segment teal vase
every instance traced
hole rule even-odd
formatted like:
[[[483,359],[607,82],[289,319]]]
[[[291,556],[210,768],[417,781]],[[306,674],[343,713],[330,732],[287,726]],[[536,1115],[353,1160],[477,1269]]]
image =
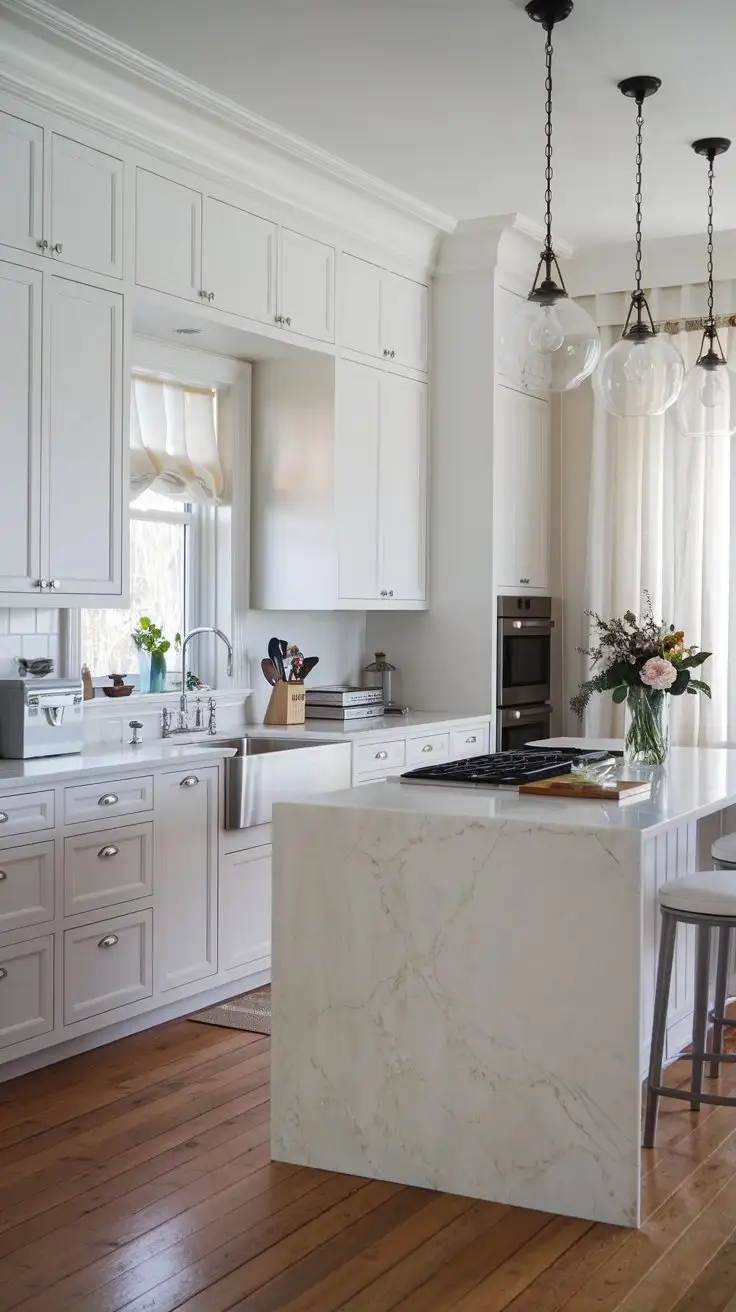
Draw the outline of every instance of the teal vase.
[[[166,662],[164,654],[150,653],[150,666],[149,693],[160,693],[166,691]]]

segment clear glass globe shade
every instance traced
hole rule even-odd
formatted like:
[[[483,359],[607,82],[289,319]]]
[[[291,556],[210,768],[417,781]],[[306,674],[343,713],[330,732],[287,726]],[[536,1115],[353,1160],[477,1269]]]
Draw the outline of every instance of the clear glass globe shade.
[[[564,295],[551,306],[543,306],[527,299],[522,303],[513,320],[507,323],[500,340],[500,361],[503,371],[525,386],[553,392],[563,392],[579,386],[593,371],[599,359],[601,347],[598,328],[591,316],[573,301]]]
[[[624,337],[606,351],[592,380],[596,395],[607,412],[620,417],[642,417],[664,413],[677,398],[682,388],[685,370],[681,353],[667,335],[659,334],[639,342]]]
[[[679,432],[688,437],[729,437],[736,432],[736,375],[725,362],[713,369],[704,369],[696,364],[686,373],[682,389],[676,403],[673,413],[674,422]]]

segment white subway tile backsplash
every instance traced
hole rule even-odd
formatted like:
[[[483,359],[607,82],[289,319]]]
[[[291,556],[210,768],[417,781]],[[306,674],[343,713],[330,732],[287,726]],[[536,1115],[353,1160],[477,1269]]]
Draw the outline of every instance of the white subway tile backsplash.
[[[12,634],[36,634],[36,610],[28,608],[15,608],[10,610],[9,632]]]
[[[57,634],[59,631],[59,614],[58,610],[52,609],[47,610],[38,608],[35,613],[36,619],[36,632],[40,634]]]
[[[6,609],[0,609],[0,635],[8,634],[9,630],[9,624],[10,610]]]
[[[49,656],[49,637],[44,635],[24,635],[21,639],[21,653],[24,658],[31,659]]]

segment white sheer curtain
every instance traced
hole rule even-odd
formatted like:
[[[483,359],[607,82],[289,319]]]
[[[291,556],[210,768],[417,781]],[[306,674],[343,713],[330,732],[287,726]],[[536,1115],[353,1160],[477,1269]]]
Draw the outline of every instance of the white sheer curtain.
[[[166,382],[150,377],[134,376],[132,386],[130,432],[131,461],[130,466],[131,499],[148,489],[179,501],[215,505],[221,500],[224,482],[217,446],[215,396],[213,391]]]
[[[589,608],[606,617],[641,608],[643,588],[651,593],[655,613],[685,631],[686,640],[714,653],[702,673],[713,688],[713,702],[701,696],[672,699],[672,741],[684,744],[718,745],[734,739],[736,728],[736,670],[730,671],[735,632],[730,605],[736,574],[731,558],[731,442],[727,439],[681,437],[668,415],[637,420],[617,419],[606,414],[588,391],[588,396],[565,397],[561,411],[562,470],[564,479],[566,428],[571,439],[572,459],[583,454],[582,441],[588,441],[587,571],[579,576],[580,611]],[[589,736],[621,736],[624,710],[614,706],[609,695],[595,695],[586,716],[585,731]],[[702,333],[684,330],[673,335],[689,368],[696,360]],[[569,615],[567,641],[588,637],[587,624]],[[736,358],[736,329],[723,329],[721,339],[732,360]],[[617,329],[603,329],[604,349],[617,335]],[[586,677],[585,661],[577,661],[578,677]],[[568,450],[568,472],[575,477]],[[575,689],[568,677],[567,696]],[[567,660],[568,671],[575,669],[575,661]]]

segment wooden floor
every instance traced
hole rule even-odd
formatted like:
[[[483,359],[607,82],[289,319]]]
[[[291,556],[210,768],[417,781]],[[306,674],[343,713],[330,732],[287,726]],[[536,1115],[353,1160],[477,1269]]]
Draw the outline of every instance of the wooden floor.
[[[26,1312],[174,1312],[221,1312],[233,1308],[262,1312],[440,1312],[444,1309],[526,1312],[668,1312],[736,1312],[736,1111],[709,1108],[696,1117],[677,1103],[663,1105],[657,1150],[645,1155],[645,1228],[635,1232],[270,1162],[268,1140],[268,1038],[179,1021],[0,1087],[0,1309],[22,1308]]]

